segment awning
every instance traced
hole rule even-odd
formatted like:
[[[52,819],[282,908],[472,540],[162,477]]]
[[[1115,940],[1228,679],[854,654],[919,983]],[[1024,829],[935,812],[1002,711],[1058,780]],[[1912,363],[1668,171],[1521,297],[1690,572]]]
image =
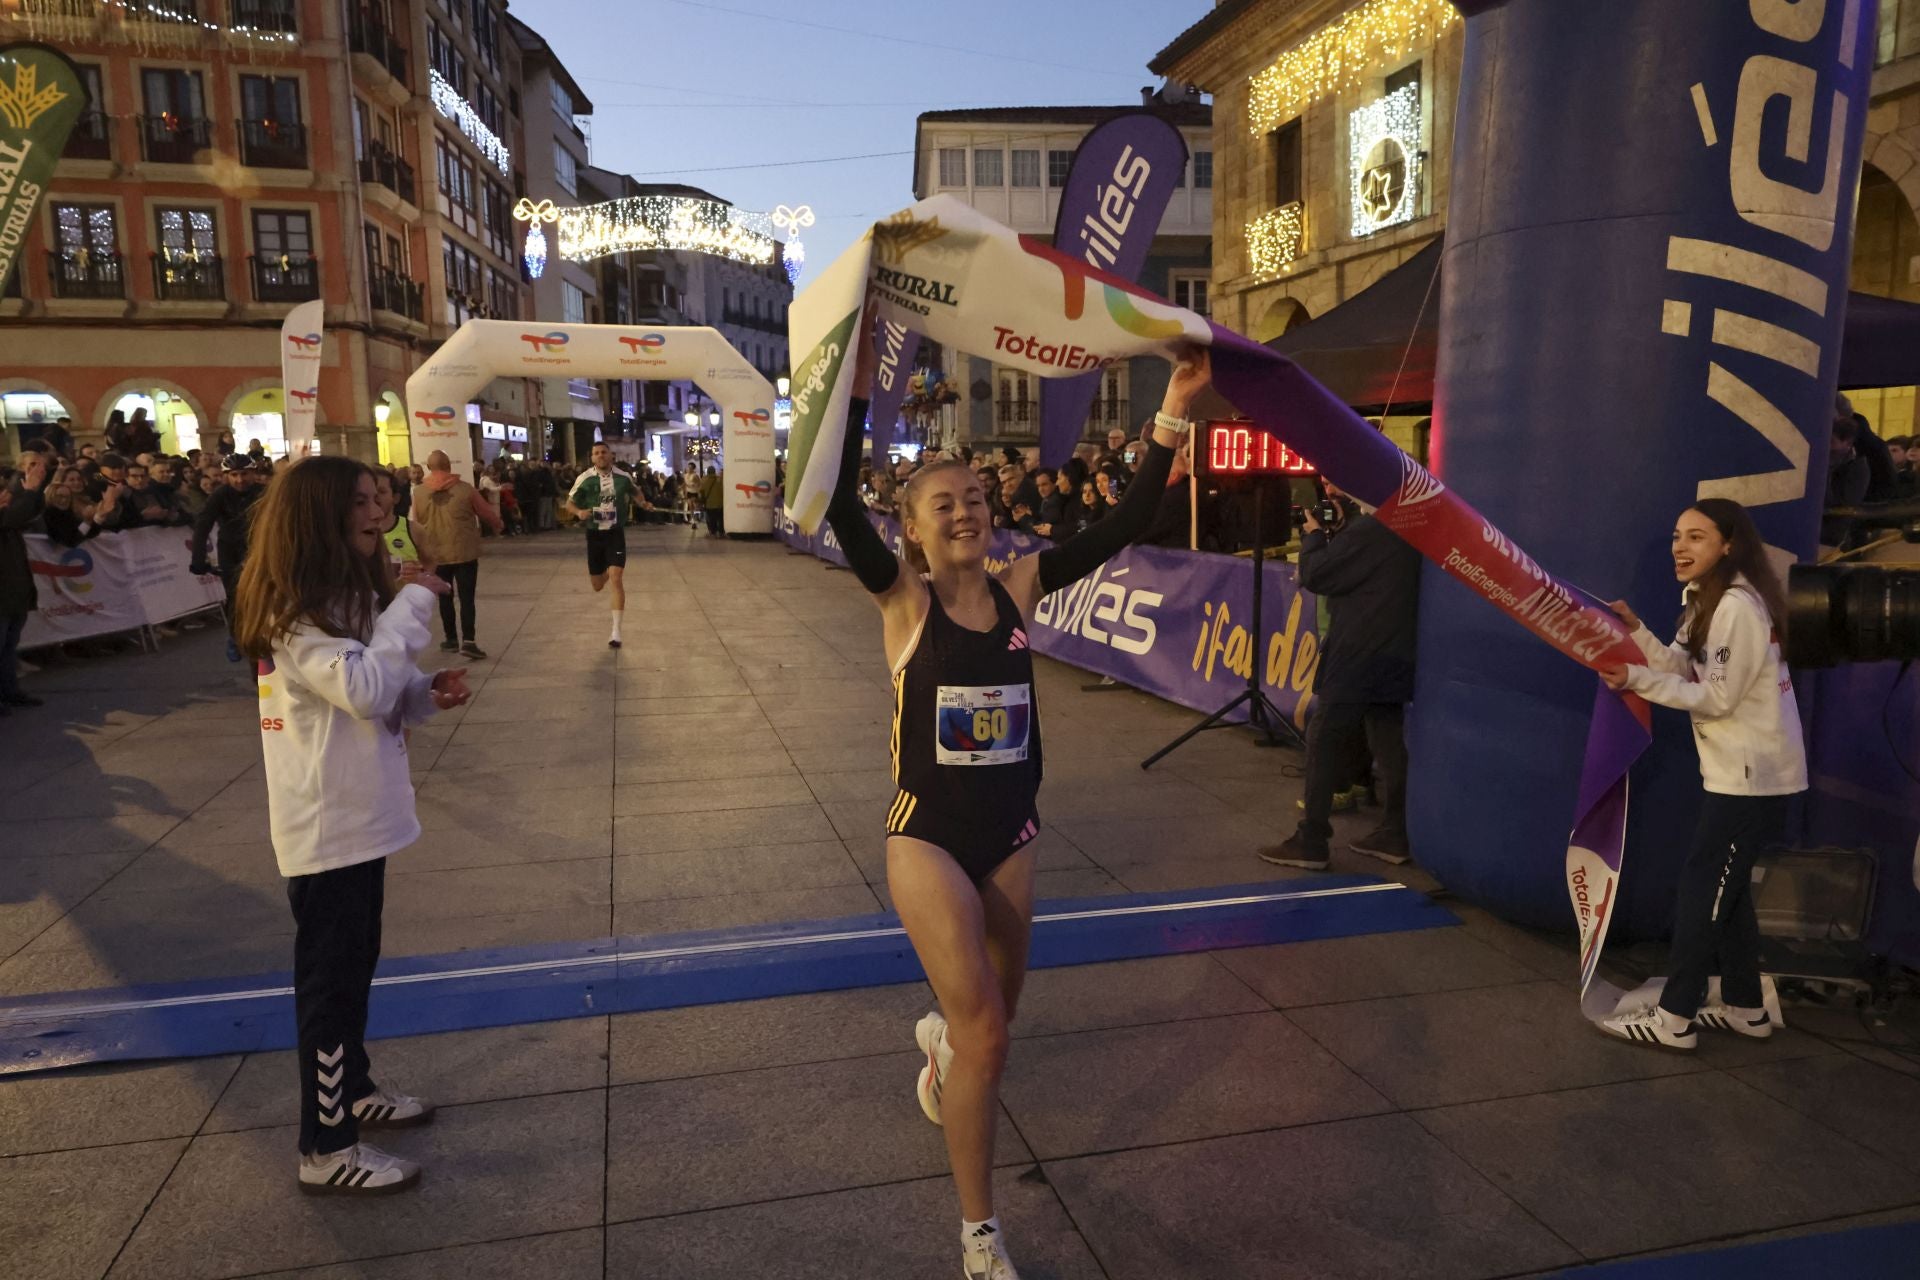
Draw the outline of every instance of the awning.
[[[1398,413],[1423,411],[1433,401],[1439,339],[1442,237],[1347,301],[1266,344],[1290,358],[1356,409],[1376,412],[1390,403]],[[1920,304],[1854,292],[1848,295],[1839,380],[1841,389],[1920,385]]]

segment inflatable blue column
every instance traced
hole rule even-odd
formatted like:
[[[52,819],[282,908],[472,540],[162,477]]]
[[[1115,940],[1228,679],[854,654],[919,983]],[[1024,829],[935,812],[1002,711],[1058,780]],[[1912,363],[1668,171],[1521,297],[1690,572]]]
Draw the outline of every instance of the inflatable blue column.
[[[1433,469],[1544,565],[1606,599],[1623,595],[1665,636],[1681,604],[1667,545],[1675,516],[1699,496],[1728,496],[1749,505],[1768,544],[1802,558],[1814,547],[1838,362],[1875,24],[1874,0],[1458,0],[1468,22],[1450,182]],[[1596,682],[1429,565],[1423,584],[1418,686],[1411,728],[1410,826],[1417,858],[1456,891],[1513,919],[1571,928],[1562,862]],[[1669,917],[1674,876],[1699,798],[1697,763],[1684,716],[1657,710],[1657,742],[1633,773],[1630,824],[1614,938],[1662,931]]]

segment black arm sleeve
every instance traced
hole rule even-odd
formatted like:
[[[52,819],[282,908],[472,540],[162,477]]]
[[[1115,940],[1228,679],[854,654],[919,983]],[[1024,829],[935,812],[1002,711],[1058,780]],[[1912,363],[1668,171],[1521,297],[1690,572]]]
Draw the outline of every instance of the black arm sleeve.
[[[209,536],[216,522],[224,518],[225,495],[228,491],[224,486],[224,479],[221,488],[215,491],[194,521],[190,549],[191,563],[206,564]]]
[[[827,520],[838,540],[850,566],[863,586],[872,594],[880,594],[888,590],[899,577],[899,562],[869,522],[857,494],[863,428],[869,402],[856,399],[851,400],[837,482],[827,512]]]
[[[1173,459],[1173,449],[1155,442],[1150,444],[1146,458],[1120,501],[1106,516],[1064,542],[1038,553],[1038,580],[1042,594],[1050,594],[1088,574],[1132,543],[1149,525],[1165,491]]]

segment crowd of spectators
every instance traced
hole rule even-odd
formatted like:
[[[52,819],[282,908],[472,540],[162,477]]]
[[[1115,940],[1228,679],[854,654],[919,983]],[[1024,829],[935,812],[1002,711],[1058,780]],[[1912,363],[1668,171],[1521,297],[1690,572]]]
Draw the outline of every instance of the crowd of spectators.
[[[1825,495],[1826,509],[1854,507],[1860,504],[1905,500],[1920,496],[1920,477],[1916,477],[1920,436],[1891,436],[1883,440],[1875,434],[1868,419],[1855,411],[1845,394],[1836,398],[1829,449]],[[1875,536],[1876,531],[1855,519],[1830,513],[1822,519],[1820,539],[1823,546],[1844,550],[1859,549]]]

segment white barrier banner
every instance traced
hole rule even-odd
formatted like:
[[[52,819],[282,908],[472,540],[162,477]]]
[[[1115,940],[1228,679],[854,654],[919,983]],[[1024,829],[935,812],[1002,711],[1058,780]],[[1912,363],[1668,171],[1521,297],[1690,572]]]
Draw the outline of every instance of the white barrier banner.
[[[285,417],[285,433],[290,453],[297,458],[311,453],[318,408],[318,383],[324,344],[324,303],[314,300],[294,307],[283,322],[281,348]]]
[[[27,621],[21,645],[31,647],[124,631],[171,620],[224,602],[224,589],[218,576],[199,577],[189,572],[189,530],[179,527],[138,529],[105,534],[70,548],[35,534],[25,538],[29,564],[38,592],[38,605]]]

